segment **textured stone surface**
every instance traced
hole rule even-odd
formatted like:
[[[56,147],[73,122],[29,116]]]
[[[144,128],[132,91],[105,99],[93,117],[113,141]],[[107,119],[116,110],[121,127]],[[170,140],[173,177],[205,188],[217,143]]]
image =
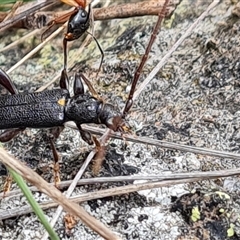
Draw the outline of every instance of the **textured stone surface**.
[[[145,89],[135,102],[127,118],[137,135],[190,145],[239,153],[240,143],[239,123],[240,113],[239,97],[240,65],[239,57],[240,49],[240,19],[231,13],[237,11],[235,4],[229,1],[222,1],[184,42],[168,61],[164,67]],[[199,189],[203,192],[226,191],[232,200],[221,203],[232,214],[227,223],[235,222],[235,232],[239,234],[240,225],[233,220],[240,215],[239,199],[239,178],[232,177],[218,181],[212,180],[142,191],[125,196],[111,197],[87,202],[83,204],[86,210],[120,235],[124,239],[203,239],[201,234],[198,237],[196,224],[189,225],[178,212],[170,212],[172,196],[179,197],[195,189]],[[131,80],[148,41],[151,30],[157,18],[148,16],[131,19],[119,19],[103,22],[96,30],[96,36],[105,51],[104,63],[97,81],[93,80],[101,59],[93,41],[82,53],[71,72],[82,71],[93,83],[98,92],[108,101],[123,107],[127,96],[126,89]],[[122,175],[123,170],[129,175],[129,166],[135,167],[137,174],[158,174],[162,172],[176,172],[205,171],[236,168],[240,167],[240,162],[235,160],[207,156],[139,144],[127,143],[117,140],[111,140],[108,148],[109,156],[99,176]],[[190,25],[208,6],[209,1],[184,1],[178,7],[172,19],[165,23],[156,40],[140,81],[145,78],[161,57],[165,55],[170,48]],[[6,145],[11,153],[41,173],[48,182],[52,179],[50,167],[52,157],[48,144],[43,141],[43,133],[39,130],[26,130],[18,138]],[[57,148],[62,157],[61,166],[61,179],[72,179],[86,157],[86,145],[79,140],[80,136],[74,130],[65,129],[56,143]],[[46,66],[40,64],[41,53],[10,74],[20,88],[28,91],[49,81],[61,67],[62,59],[57,59]],[[32,214],[3,222],[1,228],[3,239],[28,239],[39,238],[44,231]],[[62,239],[101,239],[79,222],[72,231],[72,235],[67,238],[61,217],[56,226],[57,231]],[[24,55],[24,48],[15,48],[9,52],[0,54],[0,66],[6,70]],[[12,198],[1,201],[1,209],[8,209],[26,204],[23,198]],[[51,49],[51,57],[61,56],[61,37]],[[76,193],[85,192],[108,187],[104,186],[83,186],[76,189]],[[205,229],[200,223],[201,233],[207,238],[216,234],[209,228]],[[70,48],[70,58],[79,47],[79,42],[75,41]],[[46,197],[36,192],[36,197],[40,202]],[[53,217],[54,210],[47,210],[48,218]],[[201,205],[204,198],[202,193],[198,195]],[[9,42],[12,33],[3,39]],[[84,177],[91,176],[90,168]],[[223,232],[226,233],[228,225],[224,225]],[[9,53],[14,58],[9,59]]]

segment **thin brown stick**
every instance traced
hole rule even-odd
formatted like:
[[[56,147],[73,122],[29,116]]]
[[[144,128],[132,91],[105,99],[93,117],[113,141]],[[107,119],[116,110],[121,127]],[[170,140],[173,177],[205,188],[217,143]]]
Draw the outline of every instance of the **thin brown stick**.
[[[140,16],[149,15],[158,15],[161,11],[164,5],[165,1],[163,0],[154,0],[150,1],[146,1],[133,3],[122,4],[115,6],[110,6],[106,8],[104,8],[94,9],[94,20],[104,20],[120,18],[124,18]],[[170,1],[170,5],[169,3],[166,13],[165,11],[165,17],[170,17],[171,15],[174,11],[176,7],[181,1],[177,1]]]
[[[11,9],[4,18],[4,22],[5,21],[13,17],[15,14],[17,10],[22,4],[22,2],[18,2],[20,1],[13,3],[13,6],[12,4]]]
[[[154,181],[150,182],[135,184],[107,189],[105,190],[101,190],[93,192],[81,194],[68,199],[71,201],[79,203],[91,200],[112,196],[127,194],[133,192],[150,189],[170,186],[178,184],[182,184],[204,180],[209,179],[219,178],[232,176],[240,174],[240,168],[236,169],[224,170],[218,171],[198,172],[186,173],[182,173],[162,174],[158,176],[147,176],[141,178],[137,176],[128,177],[136,180],[139,179],[143,180],[143,178],[148,179],[154,179]],[[12,217],[19,215],[27,214],[32,212],[32,208],[24,206],[20,209],[11,209],[11,211],[5,210],[0,211],[0,220],[6,219]],[[39,205],[44,210],[57,206],[58,204],[52,201],[48,201]],[[118,177],[110,178],[113,180],[119,182],[120,180],[124,181],[125,176],[123,177]],[[108,181],[109,178],[102,178],[101,182]],[[79,182],[83,181],[85,180],[81,180]]]
[[[68,212],[80,218],[82,222],[92,229],[94,231],[104,238],[111,240],[112,239],[119,239],[119,237],[114,234],[106,227],[99,221],[90,215],[81,207],[77,204],[69,201],[60,191],[40,177],[39,175],[19,161],[14,158],[9,154],[2,148],[0,148],[0,161],[8,167],[12,169],[22,176],[26,180],[37,187],[40,191],[46,194],[51,198],[58,204],[59,204]]]

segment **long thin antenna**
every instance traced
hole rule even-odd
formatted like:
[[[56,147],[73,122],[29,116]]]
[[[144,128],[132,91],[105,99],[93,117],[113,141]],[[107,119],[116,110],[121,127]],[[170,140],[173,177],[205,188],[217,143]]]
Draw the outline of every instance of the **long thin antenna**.
[[[127,112],[128,112],[131,107],[133,103],[133,95],[135,91],[136,86],[143,68],[147,60],[152,46],[155,40],[162,21],[165,16],[166,10],[169,0],[165,0],[164,4],[161,11],[160,11],[158,15],[158,19],[152,33],[150,40],[146,49],[145,53],[142,58],[140,64],[135,73],[134,76],[130,92],[128,96],[128,98],[126,102],[125,107],[123,111],[123,117],[124,119]]]

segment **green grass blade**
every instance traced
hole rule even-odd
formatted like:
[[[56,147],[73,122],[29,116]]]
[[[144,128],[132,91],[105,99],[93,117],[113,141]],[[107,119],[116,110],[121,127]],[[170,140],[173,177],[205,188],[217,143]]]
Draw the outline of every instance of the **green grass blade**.
[[[54,230],[50,225],[44,214],[42,210],[34,198],[31,192],[25,182],[21,176],[11,169],[8,169],[14,179],[17,183],[20,188],[27,199],[33,210],[38,217],[40,221],[43,225],[52,240],[59,240],[59,238],[57,234]]]

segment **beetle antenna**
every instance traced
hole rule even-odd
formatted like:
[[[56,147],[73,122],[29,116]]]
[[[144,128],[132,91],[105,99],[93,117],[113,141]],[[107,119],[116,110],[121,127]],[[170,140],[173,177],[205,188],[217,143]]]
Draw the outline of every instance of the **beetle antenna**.
[[[146,49],[145,53],[142,58],[140,64],[135,73],[134,76],[131,87],[130,92],[123,111],[123,117],[124,119],[127,113],[130,109],[133,103],[133,95],[135,91],[136,86],[143,68],[147,60],[152,46],[155,40],[159,29],[160,29],[161,23],[165,16],[166,11],[169,0],[165,0],[164,4],[161,10],[158,15],[158,19],[154,28],[152,32],[150,40]]]

